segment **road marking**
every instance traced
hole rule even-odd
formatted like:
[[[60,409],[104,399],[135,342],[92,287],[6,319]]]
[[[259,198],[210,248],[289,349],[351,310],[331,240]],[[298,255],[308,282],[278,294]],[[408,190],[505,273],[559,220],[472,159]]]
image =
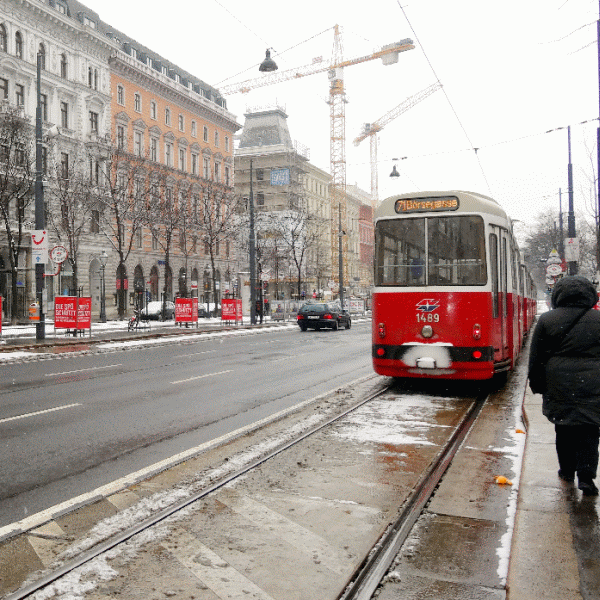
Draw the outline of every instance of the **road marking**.
[[[217,351],[215,350],[212,350],[208,351],[203,351],[189,354],[183,355],[177,355],[176,358],[188,357],[205,354],[211,353],[215,353]]]
[[[0,419],[0,424],[11,421],[48,413],[65,409],[82,405],[79,403],[75,403],[73,404],[56,407],[49,409],[38,411],[8,418]]]
[[[225,371],[217,372],[198,376],[182,380],[174,381],[170,383],[175,384],[184,383],[200,379],[213,376],[220,375],[232,372],[232,370],[227,370]]]
[[[221,557],[206,546],[195,537],[182,530],[175,530],[170,539],[160,544],[167,550],[185,567],[202,582],[210,588],[215,595],[224,600],[231,600],[239,598],[251,598],[255,600],[273,600],[271,596],[246,577]]]
[[[64,372],[44,374],[48,377],[53,376],[57,376],[66,375],[84,372],[110,368],[119,366],[123,365],[121,363],[99,367],[93,367],[76,370]]]

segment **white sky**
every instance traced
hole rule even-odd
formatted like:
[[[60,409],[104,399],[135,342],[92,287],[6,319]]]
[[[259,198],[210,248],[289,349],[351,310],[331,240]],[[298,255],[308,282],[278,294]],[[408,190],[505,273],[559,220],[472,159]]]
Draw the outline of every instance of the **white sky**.
[[[269,46],[281,71],[311,63],[314,57],[331,58],[334,24],[343,27],[344,59],[365,55],[402,38],[413,38],[416,49],[400,55],[398,64],[385,67],[377,60],[346,68],[346,134],[347,182],[370,192],[369,140],[354,148],[352,143],[363,123],[375,121],[410,96],[440,79],[445,91],[439,91],[393,121],[379,134],[379,198],[398,193],[439,189],[464,189],[491,195],[503,205],[512,218],[531,223],[539,213],[558,209],[558,189],[563,188],[563,210],[567,210],[567,124],[572,126],[575,211],[584,210],[592,188],[589,152],[595,165],[595,140],[599,107],[596,35],[597,0],[506,0],[501,3],[478,0],[403,0],[404,13],[398,0],[308,0],[298,1],[232,0],[182,0],[158,1],[88,0],[84,3],[97,12],[100,18],[215,87],[261,75],[256,70]],[[291,137],[310,148],[311,162],[329,172],[329,86],[326,72],[305,78],[227,97],[229,109],[243,125],[245,107],[277,103],[286,107]],[[400,179],[389,179],[394,158],[399,159]],[[562,126],[564,130],[546,133]]]

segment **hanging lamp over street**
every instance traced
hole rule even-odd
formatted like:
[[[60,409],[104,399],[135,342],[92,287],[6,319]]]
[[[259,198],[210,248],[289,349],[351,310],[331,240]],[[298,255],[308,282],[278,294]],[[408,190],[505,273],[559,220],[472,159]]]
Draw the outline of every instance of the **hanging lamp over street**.
[[[395,164],[393,166],[392,172],[390,173],[390,177],[395,178],[400,177],[400,173],[399,173]]]
[[[260,72],[270,72],[277,71],[278,67],[274,60],[271,58],[270,51],[272,49],[266,49],[266,56],[262,63],[260,64],[259,69]]]

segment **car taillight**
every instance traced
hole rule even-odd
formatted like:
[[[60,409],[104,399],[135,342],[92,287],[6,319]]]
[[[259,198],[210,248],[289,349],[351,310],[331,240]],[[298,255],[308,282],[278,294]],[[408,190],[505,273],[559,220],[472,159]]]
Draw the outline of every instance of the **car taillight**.
[[[325,319],[333,319],[333,316],[330,314],[326,314],[322,317]]]
[[[304,315],[300,314],[297,315],[297,320],[301,320],[304,319]]]
[[[478,324],[474,324],[473,327],[473,337],[475,340],[479,340],[481,337],[481,326]]]
[[[378,326],[378,333],[381,338],[384,338],[386,334],[385,327],[384,323],[379,323]]]

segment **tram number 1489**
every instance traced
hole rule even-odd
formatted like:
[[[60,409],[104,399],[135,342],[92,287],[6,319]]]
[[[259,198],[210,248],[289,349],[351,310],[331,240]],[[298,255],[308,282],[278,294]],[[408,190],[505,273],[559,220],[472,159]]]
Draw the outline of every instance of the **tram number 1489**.
[[[439,314],[435,313],[434,314],[430,313],[425,314],[423,313],[419,313],[415,316],[417,317],[417,322],[431,323],[433,322],[438,323],[440,319],[440,318]]]

